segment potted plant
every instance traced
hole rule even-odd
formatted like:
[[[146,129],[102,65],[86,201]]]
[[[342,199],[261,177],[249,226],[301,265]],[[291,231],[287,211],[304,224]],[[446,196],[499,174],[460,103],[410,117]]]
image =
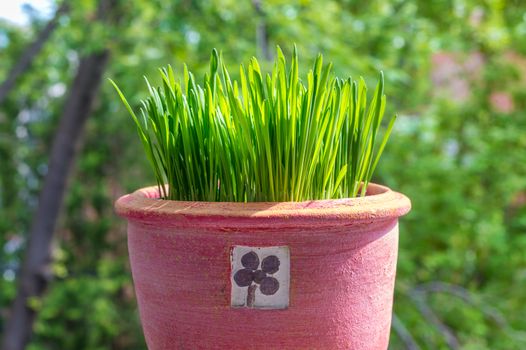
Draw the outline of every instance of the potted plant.
[[[263,75],[257,60],[252,58],[247,67],[240,66],[239,80],[232,80],[217,51],[212,52],[209,71],[200,86],[185,66],[181,83],[170,67],[160,70],[162,86],[155,88],[147,82],[150,96],[142,101],[141,115],[136,115],[118,87],[114,85],[134,121],[158,185],[141,189],[116,200],[116,212],[128,220],[128,243],[132,271],[142,324],[149,349],[387,349],[389,336],[397,254],[398,218],[410,210],[410,201],[404,195],[370,182],[395,120],[391,119],[382,139],[378,136],[386,102],[382,74],[369,104],[364,80],[338,79],[331,74],[331,64],[324,65],[320,54],[303,82],[298,76],[298,56],[295,49],[289,66],[279,47],[271,74]]]

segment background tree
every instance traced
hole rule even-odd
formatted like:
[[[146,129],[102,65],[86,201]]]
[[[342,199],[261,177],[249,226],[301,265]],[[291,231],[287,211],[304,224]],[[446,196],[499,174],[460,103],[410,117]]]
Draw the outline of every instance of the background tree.
[[[46,289],[52,275],[50,267],[51,261],[51,243],[57,220],[66,188],[66,184],[79,144],[79,140],[82,136],[85,122],[90,113],[110,52],[103,48],[81,58],[78,69],[61,117],[59,126],[56,132],[49,159],[49,170],[46,175],[39,198],[38,207],[34,215],[27,239],[27,247],[18,283],[18,289],[11,311],[8,315],[8,320],[2,344],[3,349],[10,350],[24,349],[31,337],[35,311],[30,305],[30,299],[40,298]],[[103,21],[112,15],[115,2],[111,0],[101,0],[97,7],[96,20]],[[46,27],[37,40],[45,40],[56,24],[56,17]],[[30,61],[28,57],[36,51],[40,45],[32,44],[29,49],[22,57],[22,64]],[[13,81],[16,75],[10,74],[7,82]],[[23,67],[16,65],[13,71],[20,71]],[[57,16],[64,12],[63,8],[59,8]]]

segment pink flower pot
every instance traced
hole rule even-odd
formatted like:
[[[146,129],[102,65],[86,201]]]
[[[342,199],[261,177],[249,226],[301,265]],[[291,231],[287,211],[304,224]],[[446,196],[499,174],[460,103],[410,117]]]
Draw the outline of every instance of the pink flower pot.
[[[171,349],[387,349],[389,339],[398,244],[398,217],[411,210],[408,197],[382,186],[370,184],[367,197],[349,199],[270,203],[224,203],[167,201],[155,199],[158,195],[156,187],[142,189],[120,198],[116,203],[117,213],[128,219],[128,240],[131,265],[141,319],[149,350]]]

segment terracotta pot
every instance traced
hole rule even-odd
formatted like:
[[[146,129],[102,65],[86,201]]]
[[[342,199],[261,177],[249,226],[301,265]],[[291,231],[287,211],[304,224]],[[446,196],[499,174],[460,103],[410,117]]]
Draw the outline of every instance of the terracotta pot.
[[[149,350],[169,349],[387,349],[389,339],[398,244],[398,218],[411,210],[408,198],[383,186],[370,184],[367,197],[349,199],[270,203],[227,203],[167,201],[158,199],[157,187],[145,188],[120,198],[116,203],[117,213],[128,219],[128,241],[131,266],[143,329]]]

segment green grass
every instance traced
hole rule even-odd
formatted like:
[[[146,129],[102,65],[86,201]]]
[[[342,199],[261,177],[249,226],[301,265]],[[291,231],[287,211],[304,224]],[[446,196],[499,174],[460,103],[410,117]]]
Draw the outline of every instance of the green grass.
[[[200,86],[185,65],[181,83],[175,76],[172,67],[160,69],[162,87],[152,87],[146,78],[150,96],[142,102],[140,115],[136,115],[117,85],[111,81],[134,121],[164,199],[196,201],[296,201],[363,196],[391,132],[396,117],[391,118],[383,137],[378,136],[385,108],[384,81],[382,72],[370,103],[367,99],[367,87],[362,77],[358,80],[336,78],[331,72],[332,64],[323,65],[322,54],[318,56],[305,80],[300,79],[298,72],[298,56],[295,48],[289,66],[279,46],[271,74],[262,74],[257,58],[252,58],[247,67],[240,66],[240,81],[232,80],[217,51],[212,52],[209,71]]]

